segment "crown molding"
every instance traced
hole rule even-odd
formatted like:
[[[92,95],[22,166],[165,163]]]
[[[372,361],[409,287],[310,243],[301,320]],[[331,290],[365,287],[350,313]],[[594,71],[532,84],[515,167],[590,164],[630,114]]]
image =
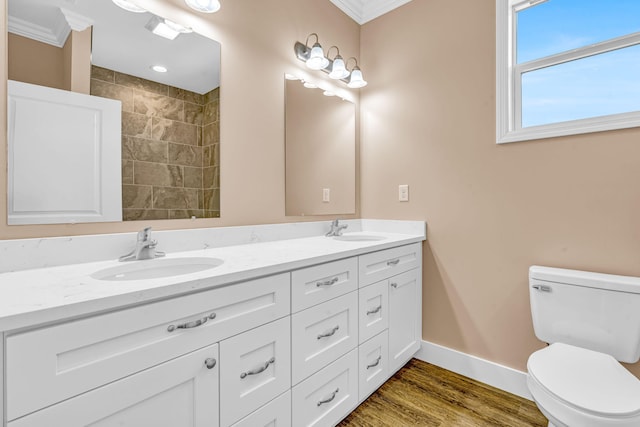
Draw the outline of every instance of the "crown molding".
[[[94,20],[78,13],[64,8],[60,8],[60,10],[64,16],[71,29],[75,31],[83,31],[94,24]]]
[[[71,30],[64,16],[62,14],[56,21],[54,28],[49,28],[32,23],[10,15],[8,17],[8,31],[12,33],[58,47],[63,47]]]
[[[412,0],[330,0],[333,4],[339,8],[356,22],[361,25],[374,19],[386,13],[407,3]]]

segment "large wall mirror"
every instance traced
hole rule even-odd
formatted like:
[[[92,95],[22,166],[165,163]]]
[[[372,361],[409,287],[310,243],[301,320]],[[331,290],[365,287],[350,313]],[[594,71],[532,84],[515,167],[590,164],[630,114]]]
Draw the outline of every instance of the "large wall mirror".
[[[356,131],[355,104],[332,93],[286,75],[285,80],[285,139],[286,171],[286,215],[312,215],[351,214],[355,213],[355,146]]]
[[[8,79],[31,85],[81,93],[87,96],[121,101],[120,127],[118,131],[121,157],[118,161],[122,205],[121,216],[122,220],[139,220],[185,218],[211,218],[220,216],[220,119],[219,108],[220,76],[220,44],[150,12],[125,10],[110,0],[8,0]],[[57,144],[55,149],[61,157],[75,159],[76,152],[67,150],[66,144]],[[38,183],[33,177],[27,188],[37,189]],[[32,128],[46,126],[45,121],[31,123]],[[64,222],[66,221],[37,221],[23,223]],[[40,129],[39,134],[47,134],[47,129]],[[58,200],[58,204],[64,208],[65,201]]]

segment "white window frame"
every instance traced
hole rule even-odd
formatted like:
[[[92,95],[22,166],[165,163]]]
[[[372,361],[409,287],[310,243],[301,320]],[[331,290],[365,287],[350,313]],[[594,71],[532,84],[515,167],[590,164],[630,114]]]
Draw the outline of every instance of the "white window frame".
[[[524,73],[546,67],[559,64],[640,44],[640,32],[634,33],[595,44],[519,64],[516,64],[516,13],[546,0],[496,0],[496,134],[498,144],[546,138],[627,128],[640,126],[640,111],[610,115],[521,128],[521,77]]]

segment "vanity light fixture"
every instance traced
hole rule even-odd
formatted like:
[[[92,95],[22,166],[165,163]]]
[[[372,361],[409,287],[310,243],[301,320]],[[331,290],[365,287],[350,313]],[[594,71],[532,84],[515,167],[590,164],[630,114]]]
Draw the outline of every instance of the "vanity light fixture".
[[[145,13],[148,11],[147,10],[139,6],[133,2],[129,0],[112,0],[114,4],[115,4],[121,8],[126,10],[130,12],[139,13]]]
[[[321,70],[329,74],[330,78],[343,81],[350,88],[360,88],[366,86],[367,82],[363,78],[362,72],[358,65],[356,57],[351,57],[346,61],[344,61],[337,46],[331,46],[327,52],[328,54],[332,49],[336,49],[336,55],[332,60],[325,56],[321,46],[318,41],[318,37],[316,33],[311,33],[307,38],[305,43],[296,42],[294,46],[294,51],[297,58],[305,63],[307,67],[316,70]],[[352,58],[355,62],[355,66],[349,71],[347,65]],[[309,48],[309,39],[313,36],[317,41]]]
[[[164,19],[154,15],[145,26],[148,30],[157,35],[165,38],[170,40],[174,40],[178,35],[185,33],[190,33],[193,31],[191,29],[183,26],[167,19]]]
[[[185,0],[185,3],[191,8],[199,12],[208,13],[214,13],[218,11],[221,7],[219,0]]]

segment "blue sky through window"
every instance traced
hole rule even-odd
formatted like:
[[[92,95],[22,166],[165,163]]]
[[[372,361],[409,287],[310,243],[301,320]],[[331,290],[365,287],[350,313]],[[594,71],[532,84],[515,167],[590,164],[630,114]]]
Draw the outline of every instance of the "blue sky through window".
[[[599,116],[640,110],[640,45],[631,47],[525,73],[522,78],[522,128],[526,127]],[[517,18],[517,62],[521,63],[633,33],[640,32],[640,0],[550,0],[519,12]]]
[[[549,0],[517,13],[517,62],[521,63],[553,54],[585,46],[613,38],[640,31],[640,0]]]

